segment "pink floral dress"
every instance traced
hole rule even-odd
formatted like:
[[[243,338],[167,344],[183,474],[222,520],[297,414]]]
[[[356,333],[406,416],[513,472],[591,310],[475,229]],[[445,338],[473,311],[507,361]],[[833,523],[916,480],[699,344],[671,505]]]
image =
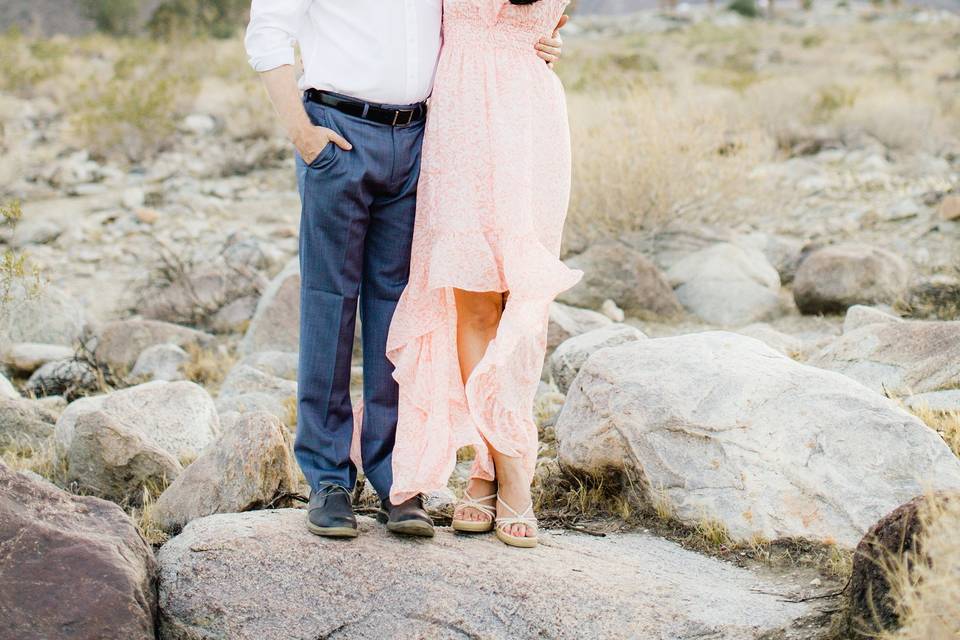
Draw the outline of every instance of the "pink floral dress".
[[[419,493],[445,487],[454,468],[458,449],[471,444],[477,453],[472,473],[477,478],[494,479],[494,466],[485,441],[501,453],[523,458],[532,478],[538,447],[537,429],[533,419],[533,402],[545,355],[548,308],[554,297],[577,282],[582,273],[568,269],[558,258],[570,187],[570,146],[564,91],[558,78],[535,53],[534,44],[554,29],[568,0],[542,0],[530,5],[511,5],[505,0],[444,0],[442,48],[425,132],[409,284],[400,300],[391,327],[387,349],[400,390],[399,418],[393,460],[392,502],[399,503]],[[499,331],[465,386],[459,373],[454,288],[480,292],[509,292]]]

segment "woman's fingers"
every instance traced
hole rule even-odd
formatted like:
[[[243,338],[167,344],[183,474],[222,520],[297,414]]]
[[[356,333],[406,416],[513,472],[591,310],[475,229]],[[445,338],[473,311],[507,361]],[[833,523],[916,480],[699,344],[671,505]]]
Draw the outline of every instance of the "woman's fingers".
[[[537,55],[548,63],[552,63],[560,58],[562,51],[562,41],[558,38],[541,38],[535,46]]]

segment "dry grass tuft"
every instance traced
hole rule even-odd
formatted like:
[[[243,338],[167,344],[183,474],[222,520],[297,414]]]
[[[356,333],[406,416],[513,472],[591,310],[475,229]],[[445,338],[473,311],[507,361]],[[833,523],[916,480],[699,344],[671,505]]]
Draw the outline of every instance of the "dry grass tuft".
[[[929,427],[939,434],[956,456],[960,457],[960,412],[954,411],[945,412],[933,410],[926,406],[913,407],[910,411],[919,418]]]
[[[215,395],[226,376],[237,360],[236,356],[232,353],[224,354],[217,348],[206,349],[190,344],[186,349],[190,359],[182,365],[183,374],[188,379],[206,388],[211,395]]]
[[[152,515],[156,500],[162,492],[164,487],[144,487],[140,505],[136,507],[128,507],[127,511],[139,532],[146,542],[155,547],[160,546],[168,540],[169,536],[154,519]]]
[[[57,458],[53,438],[39,444],[23,442],[6,447],[0,456],[0,460],[14,471],[29,471],[37,474],[57,485],[63,485],[66,479],[67,469],[65,461]]]
[[[629,474],[617,474],[588,476],[566,473],[556,461],[540,465],[536,474],[533,491],[534,495],[534,508],[540,520],[550,526],[577,528],[584,522],[604,521],[604,527],[620,528],[638,526],[647,510],[639,482]]]
[[[298,407],[297,398],[295,395],[291,395],[283,401],[285,410],[284,423],[291,431],[295,431],[298,419]]]
[[[893,596],[902,625],[901,629],[884,636],[885,640],[954,640],[960,636],[960,544],[956,535],[960,528],[960,499],[946,500],[926,500],[927,507],[922,516],[923,530],[918,541],[924,557],[923,561],[907,558],[900,558],[890,564],[889,578]]]

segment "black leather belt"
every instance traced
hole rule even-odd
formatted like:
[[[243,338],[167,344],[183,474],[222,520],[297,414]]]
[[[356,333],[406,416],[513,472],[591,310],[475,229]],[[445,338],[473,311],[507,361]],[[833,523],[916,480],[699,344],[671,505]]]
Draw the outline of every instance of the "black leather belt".
[[[303,95],[310,101],[330,107],[349,115],[394,127],[404,127],[424,119],[427,111],[426,103],[422,102],[414,105],[409,109],[395,109],[387,108],[360,100],[348,98],[315,89],[307,89]]]

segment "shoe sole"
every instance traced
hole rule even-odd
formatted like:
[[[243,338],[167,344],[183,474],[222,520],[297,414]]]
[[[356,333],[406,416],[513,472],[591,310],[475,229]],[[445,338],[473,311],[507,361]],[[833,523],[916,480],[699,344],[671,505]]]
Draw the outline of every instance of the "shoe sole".
[[[324,537],[341,538],[354,538],[358,536],[358,530],[350,527],[320,527],[307,520],[307,527],[310,532],[316,535]]]
[[[487,533],[492,531],[494,527],[493,522],[457,520],[452,520],[452,528],[456,531],[464,533]]]
[[[433,526],[425,522],[417,520],[410,520],[399,522],[388,522],[386,526],[389,532],[402,535],[421,537],[434,537],[435,533]]]
[[[538,537],[519,537],[510,535],[505,533],[500,529],[496,529],[495,533],[497,538],[506,545],[521,548],[535,548],[538,544]]]

